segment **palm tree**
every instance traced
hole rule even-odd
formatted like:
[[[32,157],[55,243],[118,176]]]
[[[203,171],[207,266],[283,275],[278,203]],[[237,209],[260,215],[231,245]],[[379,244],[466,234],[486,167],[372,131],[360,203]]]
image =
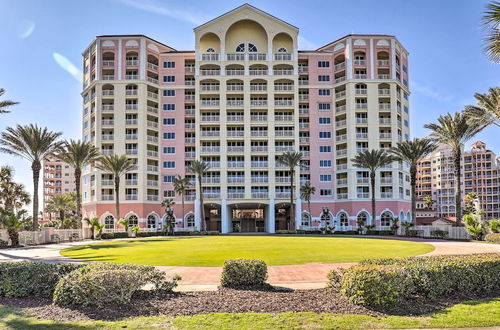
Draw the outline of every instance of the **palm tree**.
[[[0,208],[0,224],[3,228],[7,229],[8,234],[11,241],[11,245],[15,246],[19,245],[19,232],[24,225],[24,220],[26,219],[27,211],[25,210],[21,210],[17,212],[12,211],[8,211]]]
[[[469,117],[469,125],[484,128],[488,126],[493,125],[500,127],[500,87],[496,87],[494,88],[490,88],[488,93],[483,94],[477,93],[474,95],[477,101],[477,105],[473,106],[468,106],[465,108],[465,112]]]
[[[31,167],[33,175],[33,230],[36,230],[38,226],[38,208],[39,210],[38,191],[39,179],[41,168],[41,162],[49,155],[53,153],[60,148],[61,144],[57,140],[61,133],[49,131],[47,127],[40,127],[34,123],[27,125],[18,125],[15,127],[7,127],[6,132],[2,132],[0,139],[0,151],[24,158],[31,162]]]
[[[176,175],[178,176],[173,180],[174,192],[181,196],[182,208],[182,218],[184,218],[185,212],[185,196],[187,191],[192,185],[188,177],[181,177],[180,175]]]
[[[81,221],[81,177],[83,168],[96,162],[101,155],[98,149],[90,143],[77,140],[72,140],[65,141],[62,149],[57,155],[58,158],[72,167],[74,171],[76,190],[76,211],[77,219]]]
[[[485,44],[485,50],[490,59],[496,63],[500,62],[500,2],[495,1],[487,4],[487,9],[484,13],[482,19],[483,26],[486,28],[487,32],[486,38],[484,40]]]
[[[454,160],[454,169],[456,196],[455,195],[456,211],[456,224],[460,226],[462,218],[461,195],[461,190],[460,186],[461,178],[461,162],[463,145],[483,128],[469,124],[469,117],[467,113],[457,112],[453,115],[449,113],[438,118],[438,123],[426,124],[424,127],[431,130],[430,138],[435,142],[447,145],[451,147]]]
[[[170,208],[174,205],[175,205],[175,201],[171,198],[167,198],[169,199],[164,199],[161,204],[162,207],[165,207],[165,212],[167,215],[167,231],[169,234],[173,234],[174,223],[173,222],[174,217],[169,215],[168,213]]]
[[[202,220],[201,223],[203,227],[202,230],[206,230],[206,223],[204,215],[204,204],[203,199],[202,180],[203,176],[208,172],[210,168],[209,164],[201,160],[194,160],[189,166],[187,169],[190,172],[196,175],[197,178],[200,197],[200,215]]]
[[[59,213],[59,220],[64,220],[67,214],[75,209],[75,204],[73,199],[71,195],[67,193],[52,195],[46,206],[46,212],[51,212],[49,213],[55,212]]]
[[[430,209],[432,209],[432,207],[435,202],[432,198],[432,196],[430,195],[428,195],[423,198],[425,208]]]
[[[415,224],[416,220],[416,186],[417,164],[422,159],[437,148],[437,145],[432,141],[428,139],[421,139],[415,138],[414,140],[399,142],[396,147],[391,148],[390,152],[397,160],[408,163],[410,167],[411,201],[412,220]]]
[[[14,169],[8,166],[2,166],[0,169],[0,202],[7,211],[12,211],[15,209],[19,209],[25,205],[30,203],[31,201],[29,193],[26,191],[24,185],[17,183],[13,181]]]
[[[99,158],[95,166],[98,169],[106,172],[110,172],[114,177],[115,199],[116,219],[120,220],[120,201],[119,197],[120,183],[120,177],[125,174],[129,172],[137,169],[136,165],[125,155],[107,155]]]
[[[380,150],[371,149],[373,150],[367,150],[360,152],[351,160],[354,166],[358,168],[368,169],[370,173],[371,191],[372,220],[372,225],[375,225],[376,215],[376,202],[375,195],[376,175],[376,171],[381,168],[390,164],[394,159],[389,153],[384,150],[378,149]]]
[[[300,189],[301,195],[301,199],[305,200],[307,202],[309,214],[311,214],[310,202],[311,198],[315,193],[316,192],[316,188],[313,186],[311,184],[308,180],[304,185],[302,185]]]
[[[0,114],[5,113],[10,113],[10,111],[6,109],[11,106],[20,103],[8,100],[3,100],[5,101],[0,101]],[[5,93],[5,89],[1,88],[0,89],[0,98]]]
[[[86,218],[84,219],[87,224],[91,229],[91,238],[94,239],[95,239],[95,229],[98,229],[99,225],[100,227],[99,218],[95,217],[92,218]]]
[[[293,229],[295,222],[295,214],[293,198],[294,196],[294,187],[295,169],[301,165],[302,157],[302,153],[294,151],[287,151],[278,157],[278,162],[288,167],[289,168],[291,181],[290,182],[290,222],[288,225],[288,229]]]

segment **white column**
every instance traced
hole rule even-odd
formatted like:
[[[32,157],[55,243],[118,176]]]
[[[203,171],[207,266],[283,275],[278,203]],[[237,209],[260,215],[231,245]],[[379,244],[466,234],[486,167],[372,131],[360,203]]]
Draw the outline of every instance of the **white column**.
[[[274,199],[270,199],[269,202],[268,212],[267,221],[267,229],[268,233],[275,233],[275,203]]]
[[[146,58],[147,58],[146,53],[146,42],[144,38],[141,38],[140,41],[139,61],[139,77],[142,81],[146,79],[146,65],[147,67]]]
[[[117,63],[117,70],[118,70],[117,74],[114,75],[117,76],[117,80],[122,80],[122,39],[119,39],[118,44],[118,54],[116,58],[115,56],[115,60]]]
[[[196,199],[194,203],[195,222],[195,224],[196,230],[200,230],[201,226],[201,214],[200,200],[198,199]]]
[[[346,43],[346,53],[345,55],[346,59],[346,63],[347,79],[352,79],[353,75],[353,54],[352,43],[352,39],[349,38]]]
[[[375,61],[374,56],[375,56],[374,51],[374,40],[372,39],[370,39],[370,79],[375,79],[375,75],[374,70],[375,69],[374,65]]]
[[[95,79],[98,80],[102,79],[101,78],[101,54],[100,39],[97,39],[96,42],[95,64],[96,68],[95,69],[96,75]],[[90,51],[89,59],[91,58],[91,53]],[[89,60],[89,63],[90,63],[91,60]]]
[[[229,227],[228,214],[228,210],[227,203],[226,199],[222,199],[221,204],[221,230],[223,234],[228,233],[230,232]]]
[[[396,79],[396,54],[395,43],[394,39],[391,39],[390,43],[391,49],[390,53],[391,61],[391,79]]]
[[[301,216],[302,212],[301,205],[301,199],[299,198],[297,198],[295,202],[295,220],[296,224],[295,225],[295,229],[299,229],[301,224]]]

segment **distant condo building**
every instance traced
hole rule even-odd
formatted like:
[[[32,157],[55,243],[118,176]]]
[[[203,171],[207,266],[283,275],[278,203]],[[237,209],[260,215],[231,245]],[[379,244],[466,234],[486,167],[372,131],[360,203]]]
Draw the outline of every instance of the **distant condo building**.
[[[49,220],[59,218],[59,213],[52,213],[52,214],[45,212],[45,208],[53,195],[58,195],[64,193],[70,193],[76,191],[74,172],[73,168],[59,160],[53,157],[51,157],[43,162],[43,220]]]
[[[96,145],[103,154],[125,154],[137,164],[137,170],[124,175],[120,193],[122,216],[146,230],[156,230],[164,224],[165,210],[159,205],[164,198],[174,198],[177,230],[201,229],[200,208],[204,207],[207,229],[223,232],[272,232],[287,228],[287,220],[290,216],[290,172],[276,160],[285,151],[300,151],[303,155],[303,167],[297,168],[295,201],[296,207],[295,228],[310,228],[329,221],[338,230],[354,230],[358,219],[364,219],[382,229],[388,228],[391,218],[410,219],[410,190],[407,164],[395,162],[379,171],[376,184],[377,212],[371,215],[369,172],[353,166],[350,159],[362,150],[387,148],[409,138],[409,97],[408,52],[393,35],[348,35],[315,50],[298,50],[299,28],[246,4],[194,28],[195,50],[180,51],[143,35],[99,35],[83,52],[83,139]],[[96,216],[112,231],[116,226],[113,179],[112,175],[89,167],[82,178],[84,216]],[[185,170],[194,159],[206,161],[211,168],[203,179],[203,191],[197,191],[194,175]],[[194,186],[187,192],[185,212],[182,212],[181,199],[173,190],[173,179],[178,174],[190,178]],[[316,188],[309,211],[307,202],[301,199],[299,188],[307,181]],[[201,193],[204,197],[204,206],[198,201]]]
[[[421,201],[418,203],[420,216],[429,220],[431,217],[449,219],[456,216],[455,196],[456,190],[454,179],[454,164],[451,149],[446,146],[441,146],[418,164],[417,194]],[[472,144],[471,149],[463,152],[462,163],[462,173],[461,186],[462,196],[472,192],[477,193],[481,208],[485,213],[483,219],[500,218],[500,162],[493,151],[487,149],[484,142],[479,141]],[[426,208],[422,200],[426,196],[431,196],[435,203],[431,209]],[[417,223],[420,218],[417,213]],[[462,200],[462,207],[465,206]]]

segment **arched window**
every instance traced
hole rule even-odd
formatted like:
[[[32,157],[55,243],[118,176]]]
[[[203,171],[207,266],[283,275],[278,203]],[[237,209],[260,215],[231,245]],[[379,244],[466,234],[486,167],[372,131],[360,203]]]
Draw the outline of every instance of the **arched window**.
[[[362,212],[358,214],[357,218],[357,222],[358,224],[361,223],[365,225],[367,225],[368,217],[366,213],[364,212]]]
[[[348,217],[346,213],[341,213],[339,216],[339,223],[341,227],[346,226],[348,226]]]
[[[138,225],[138,219],[136,215],[132,215],[128,217],[129,223],[129,227],[133,227]]]
[[[191,213],[187,215],[185,219],[186,223],[186,227],[195,227],[195,221],[194,214]]]
[[[278,53],[287,53],[287,49],[283,47],[282,47],[278,49]]]
[[[149,215],[147,219],[147,224],[148,228],[154,228],[152,229],[156,228],[156,217],[153,215]]]
[[[243,43],[239,44],[236,48],[236,52],[245,52],[245,45],[246,44]]]
[[[331,214],[329,213],[322,213],[321,218],[321,222],[325,222],[325,224],[329,225],[331,220]]]
[[[107,215],[104,221],[105,227],[105,229],[114,229],[114,217],[110,215]]]
[[[251,52],[257,52],[258,50],[256,46],[254,44],[250,43],[248,45],[248,51]]]
[[[310,214],[307,212],[303,212],[302,214],[302,218],[301,225],[304,226],[310,226],[310,222],[311,218]]]
[[[391,225],[391,222],[393,218],[390,212],[384,212],[381,217],[381,226],[383,227],[387,227]]]
[[[213,48],[209,48],[205,51],[208,53],[215,53],[215,50]]]

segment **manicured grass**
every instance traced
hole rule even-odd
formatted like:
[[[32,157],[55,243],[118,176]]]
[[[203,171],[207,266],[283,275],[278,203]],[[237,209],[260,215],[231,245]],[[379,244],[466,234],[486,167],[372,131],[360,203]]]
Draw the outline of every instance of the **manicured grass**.
[[[225,259],[240,258],[256,258],[264,260],[268,265],[302,264],[315,262],[324,263],[352,262],[370,258],[399,257],[414,256],[432,251],[434,247],[428,244],[417,242],[383,239],[368,238],[332,237],[262,236],[201,236],[199,237],[160,237],[115,241],[78,246],[63,250],[61,254],[71,258],[95,261],[157,265],[208,266],[222,266]]]
[[[500,326],[500,298],[465,302],[431,315],[415,317],[395,316],[380,318],[363,315],[343,314],[287,313],[272,314],[262,313],[207,314],[203,315],[175,317],[144,317],[134,318],[113,322],[98,321],[90,322],[64,322],[36,319],[25,315],[21,310],[0,304],[0,328],[13,329],[107,329],[119,329],[123,328],[134,329],[169,328],[192,329],[333,329],[373,329],[430,328],[477,327]]]

